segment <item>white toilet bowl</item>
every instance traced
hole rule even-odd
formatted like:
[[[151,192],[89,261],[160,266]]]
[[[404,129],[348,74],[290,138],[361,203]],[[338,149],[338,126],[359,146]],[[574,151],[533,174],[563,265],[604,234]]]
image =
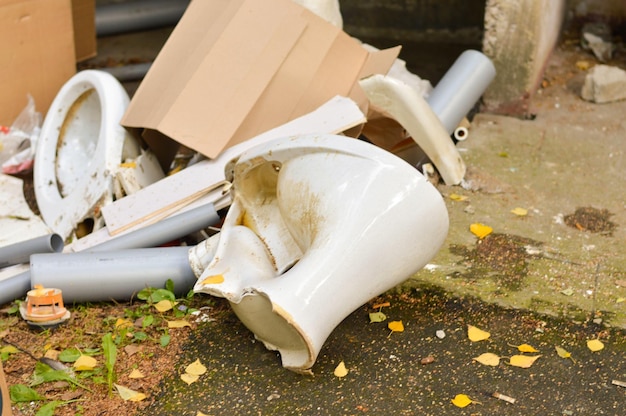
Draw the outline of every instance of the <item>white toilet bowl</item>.
[[[112,185],[117,166],[125,159],[136,157],[139,153],[138,144],[119,123],[129,103],[128,95],[121,84],[111,75],[103,71],[87,70],[78,73],[63,86],[55,98],[45,118],[37,145],[34,172],[35,195],[43,219],[50,228],[65,239],[71,235],[77,224],[88,218],[94,219],[94,229],[100,227],[102,222],[98,209],[112,200]]]
[[[226,177],[233,182],[234,200],[221,230],[213,258],[195,284],[195,291],[227,298],[241,321],[270,349],[279,351],[285,367],[298,372],[309,372],[324,342],[336,326],[349,314],[372,298],[401,283],[425,265],[439,250],[448,232],[448,214],[441,195],[417,170],[401,159],[373,145],[343,136],[319,135],[279,139],[246,151],[227,168]]]

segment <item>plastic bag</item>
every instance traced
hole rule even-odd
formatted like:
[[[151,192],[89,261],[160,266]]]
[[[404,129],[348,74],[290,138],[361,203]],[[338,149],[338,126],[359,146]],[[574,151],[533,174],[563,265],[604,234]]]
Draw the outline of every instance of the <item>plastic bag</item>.
[[[28,102],[26,106],[15,120],[10,128],[0,126],[0,163],[2,167],[2,172],[6,174],[13,174],[30,170],[33,166],[37,140],[40,133],[42,117],[40,113],[35,111],[35,105],[33,97],[28,94]]]

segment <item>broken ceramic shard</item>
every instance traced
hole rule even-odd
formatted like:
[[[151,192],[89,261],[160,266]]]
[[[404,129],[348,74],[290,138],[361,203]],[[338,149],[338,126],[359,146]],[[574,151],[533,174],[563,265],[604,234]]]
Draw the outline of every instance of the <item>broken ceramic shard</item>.
[[[227,167],[226,177],[233,182],[233,203],[226,217],[213,258],[195,284],[195,291],[226,298],[239,318],[268,349],[280,351],[283,366],[296,372],[309,372],[324,342],[337,325],[350,313],[370,299],[399,284],[421,268],[437,253],[447,234],[448,217],[444,202],[438,191],[415,169],[401,159],[371,144],[341,136],[313,135],[279,139],[249,150]]]

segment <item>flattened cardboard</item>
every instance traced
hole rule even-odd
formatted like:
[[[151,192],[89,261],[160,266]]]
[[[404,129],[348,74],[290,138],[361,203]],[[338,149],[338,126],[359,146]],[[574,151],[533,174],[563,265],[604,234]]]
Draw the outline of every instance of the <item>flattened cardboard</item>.
[[[365,113],[368,103],[357,82],[360,77],[374,73],[386,73],[399,53],[399,48],[372,53],[365,50],[357,40],[290,0],[222,0],[202,1],[194,0],[191,4],[156,59],[134,96],[121,122],[124,127],[144,130],[144,138],[163,164],[172,146],[166,136],[213,159],[225,149],[312,111],[336,95],[348,96],[356,101]]]
[[[95,0],[72,0],[72,10],[75,51],[76,61],[81,62],[97,55],[96,29],[95,24]]]
[[[44,114],[61,87],[75,72],[75,55],[72,22],[71,0],[0,0],[0,79],[2,83],[2,94],[0,94],[0,124],[10,126],[27,103],[27,93],[34,97],[37,110]]]

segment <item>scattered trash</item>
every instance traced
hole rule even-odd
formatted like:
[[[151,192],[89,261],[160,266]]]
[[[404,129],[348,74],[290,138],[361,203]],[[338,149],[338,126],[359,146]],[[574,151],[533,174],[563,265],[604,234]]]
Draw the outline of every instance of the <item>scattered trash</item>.
[[[35,155],[35,151],[41,127],[41,114],[36,112],[34,100],[29,94],[27,105],[18,116],[10,127],[0,126],[0,163],[2,166],[2,172],[6,174],[14,174],[31,170],[33,166]]]
[[[195,291],[226,298],[243,323],[270,349],[280,351],[284,367],[306,373],[314,363],[322,345],[335,326],[351,312],[371,299],[374,290],[381,293],[403,281],[410,272],[422,268],[438,250],[445,237],[448,224],[445,206],[441,194],[405,161],[373,145],[349,138],[329,135],[309,135],[275,140],[247,151],[231,166],[234,199],[221,229],[214,259],[206,266],[195,287]],[[363,250],[380,253],[387,260],[375,271],[380,278],[373,280],[364,277],[372,273],[371,266],[359,260]],[[357,207],[370,206],[368,213],[355,216],[349,214]],[[398,244],[391,248],[385,243],[385,235],[391,235]],[[387,205],[400,190],[402,200],[391,207]],[[416,244],[415,235],[429,237],[423,244]],[[208,277],[222,275],[219,281],[204,282]],[[323,276],[312,272],[307,265],[312,263]],[[338,190],[337,180],[351,185]],[[411,192],[407,192],[407,180],[415,185]],[[244,211],[246,216],[246,227],[240,221]],[[400,324],[390,324],[392,329],[400,330]],[[385,170],[376,169],[383,162]],[[244,256],[240,247],[246,247]],[[365,183],[368,191],[363,193]]]
[[[54,288],[45,288],[40,285],[35,285],[35,289],[29,291],[25,302],[20,305],[20,313],[23,319],[31,326],[44,327],[53,327],[68,321],[70,317],[70,313],[64,306],[61,290]]]
[[[612,380],[612,384],[617,386],[624,387],[626,388],[626,382],[621,381],[617,380]]]
[[[498,392],[494,392],[492,395],[493,397],[507,402],[513,404],[515,403],[516,399],[513,398],[509,396],[502,394]]]

